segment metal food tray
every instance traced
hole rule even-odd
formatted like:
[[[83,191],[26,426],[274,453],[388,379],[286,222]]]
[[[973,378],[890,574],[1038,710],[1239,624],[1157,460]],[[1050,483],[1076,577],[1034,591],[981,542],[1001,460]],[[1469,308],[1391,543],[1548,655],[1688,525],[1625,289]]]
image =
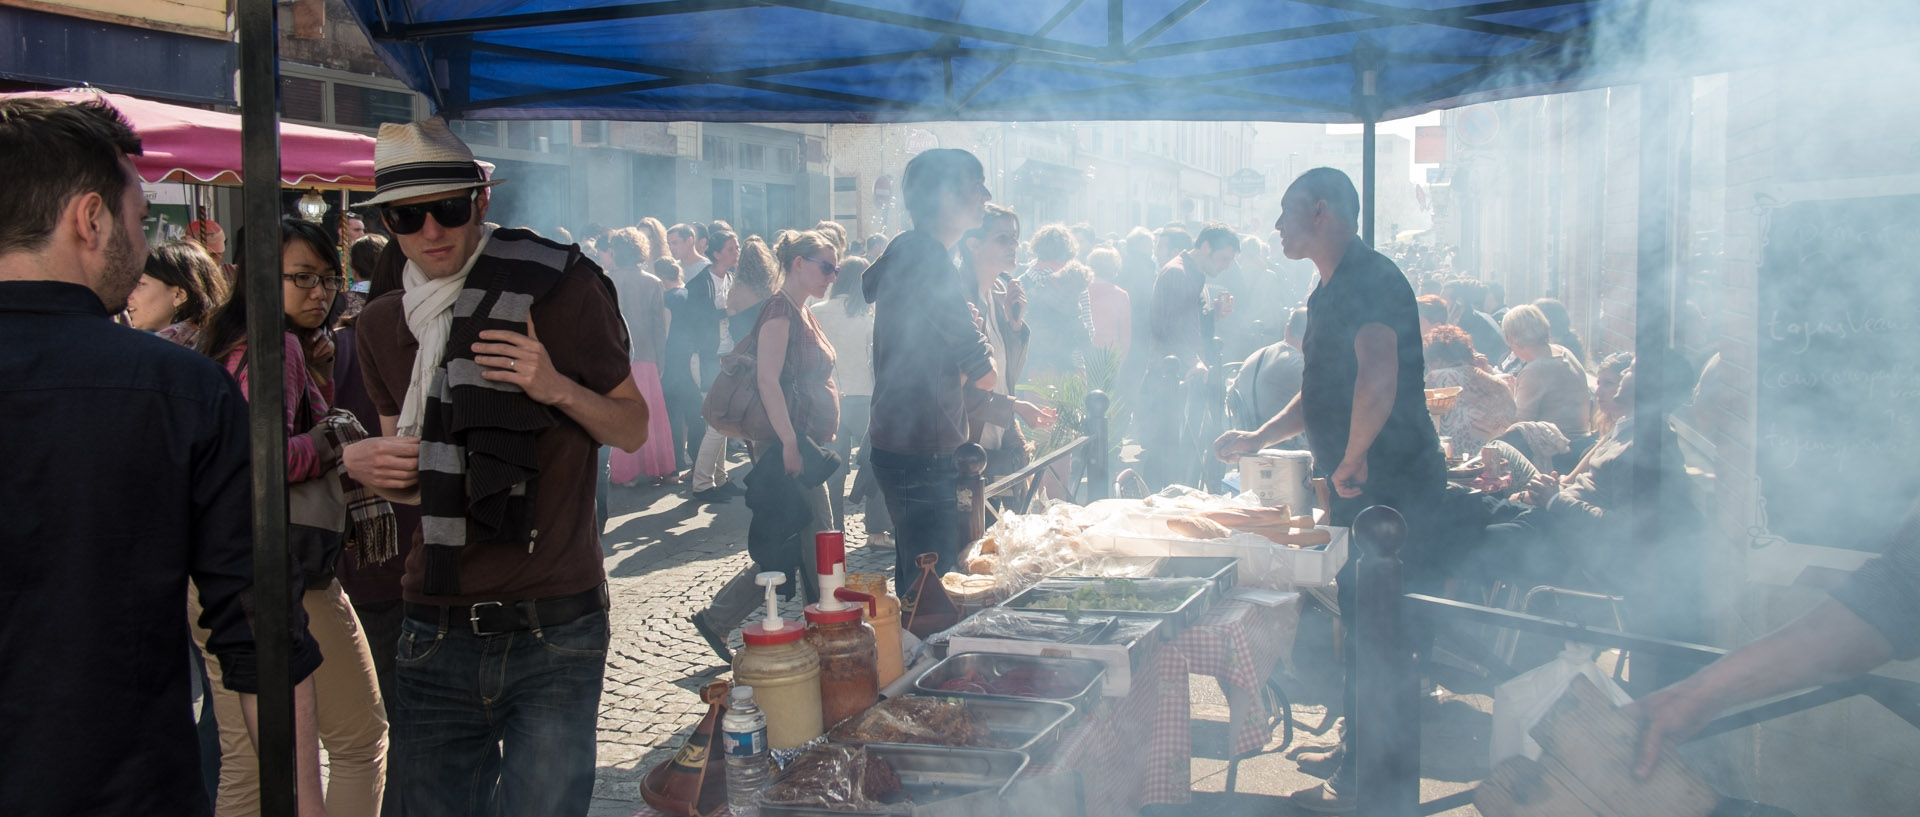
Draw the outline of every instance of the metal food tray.
[[[1033,754],[1043,754],[1051,749],[1075,711],[1075,706],[1057,701],[1001,697],[987,698],[964,698],[939,694],[918,697],[953,697],[964,705],[979,723],[987,729],[995,745],[991,747],[955,747],[1008,749]],[[850,737],[856,724],[873,713],[889,706],[891,699],[881,701],[862,713],[849,717],[828,731],[829,740],[844,743],[866,743],[870,746],[917,746],[930,744],[888,743],[859,741]]]
[[[1029,759],[1025,753],[1012,750],[904,744],[867,744],[869,754],[884,759],[893,770],[913,802],[899,804],[885,810],[853,810],[761,803],[760,814],[772,817],[894,817],[912,814],[916,808],[970,795],[999,797],[1027,766]],[[772,785],[782,781],[783,773],[773,778]]]
[[[997,700],[1001,699],[1055,701],[1074,706],[1076,718],[1093,707],[1102,695],[1106,669],[1102,662],[1088,659],[1059,657],[1015,655],[977,652],[953,655],[937,663],[915,681],[913,689],[915,695]],[[1061,679],[1058,686],[1069,691],[1062,697],[1025,696],[985,692],[950,691],[939,688],[945,682],[971,674],[995,679],[1006,671],[1015,669],[1055,673]]]
[[[1105,578],[1086,566],[1140,564],[1158,563],[1146,577],[1161,578],[1203,578],[1214,582],[1213,596],[1216,601],[1237,586],[1239,558],[1229,556],[1171,556],[1165,557],[1102,556],[1069,566],[1056,574],[1055,578]]]
[[[1205,579],[1160,579],[1138,580],[1080,578],[1047,578],[1005,601],[1004,606],[1014,609],[1042,612],[1065,612],[1057,609],[1032,607],[1035,602],[1047,596],[1076,591],[1090,582],[1119,581],[1151,581],[1179,585],[1188,590],[1185,599],[1171,610],[1161,611],[1126,611],[1091,609],[1080,609],[1080,616],[1116,616],[1161,618],[1165,623],[1161,629],[1163,638],[1171,639],[1198,620],[1211,606],[1213,594],[1213,582]]]

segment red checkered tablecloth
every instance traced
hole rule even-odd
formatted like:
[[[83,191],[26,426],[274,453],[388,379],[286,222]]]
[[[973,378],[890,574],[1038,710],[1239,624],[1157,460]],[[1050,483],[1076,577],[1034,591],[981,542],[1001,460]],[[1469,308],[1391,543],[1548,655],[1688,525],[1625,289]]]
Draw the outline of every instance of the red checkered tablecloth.
[[[1301,609],[1301,598],[1296,593],[1283,603],[1272,607],[1230,597],[1210,610],[1170,644],[1185,656],[1191,672],[1218,678],[1230,707],[1229,757],[1237,757],[1260,750],[1271,738],[1270,718],[1261,690],[1277,662],[1291,657]]]
[[[1143,672],[1134,674],[1128,697],[1102,699],[1102,703],[1070,729],[1048,758],[1029,767],[1029,775],[1071,770],[1081,775],[1086,816],[1135,814],[1144,805],[1187,803],[1191,794],[1191,746],[1188,659],[1179,651],[1163,644],[1152,653]]]

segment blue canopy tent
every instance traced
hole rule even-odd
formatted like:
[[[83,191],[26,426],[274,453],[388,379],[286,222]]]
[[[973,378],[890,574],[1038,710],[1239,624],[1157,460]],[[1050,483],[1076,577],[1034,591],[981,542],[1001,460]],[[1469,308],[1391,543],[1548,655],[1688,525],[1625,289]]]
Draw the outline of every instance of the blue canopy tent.
[[[1201,0],[1095,0],[847,2],[828,0],[669,0],[566,3],[527,1],[348,0],[389,65],[449,117],[830,122],[950,120],[1130,119],[1356,121],[1404,116],[1473,99],[1542,92],[1581,77],[1596,16],[1605,4],[1587,0],[1505,0],[1501,2],[1314,0],[1226,3]],[[1377,82],[1364,88],[1357,76],[1377,71]]]
[[[1911,0],[1859,0],[1842,10],[1781,0],[856,0],[344,0],[394,73],[450,118],[671,120],[856,123],[944,120],[1236,120],[1365,123],[1363,233],[1372,239],[1374,122],[1475,102],[1622,84],[1642,84],[1637,337],[1642,382],[1662,382],[1672,276],[1666,233],[1673,209],[1671,129],[1660,127],[1676,109],[1670,78],[1812,57],[1853,44],[1884,44],[1907,33]],[[253,408],[263,814],[293,814],[292,727],[287,657],[283,434],[278,380],[257,382]],[[246,268],[263,282],[250,289],[249,314],[276,315],[278,141],[274,106],[245,105],[247,212]],[[276,99],[277,58],[273,3],[237,2],[242,100]],[[258,320],[248,334],[259,370],[279,370],[278,321]],[[1418,792],[1379,789],[1400,814]],[[1653,435],[1636,448],[1649,464],[1663,455]],[[1639,413],[1655,411],[1651,390],[1640,391]]]

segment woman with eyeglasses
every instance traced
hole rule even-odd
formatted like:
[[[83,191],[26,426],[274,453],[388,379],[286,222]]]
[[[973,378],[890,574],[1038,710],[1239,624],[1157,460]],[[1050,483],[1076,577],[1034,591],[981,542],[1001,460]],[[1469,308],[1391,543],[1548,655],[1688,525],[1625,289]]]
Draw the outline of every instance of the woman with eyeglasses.
[[[336,814],[375,814],[379,809],[384,788],[388,723],[365,633],[337,578],[332,576],[335,564],[318,565],[323,575],[314,575],[305,550],[291,555],[308,573],[302,606],[325,660],[314,675],[319,734],[329,757],[328,812]],[[329,327],[340,306],[345,283],[333,243],[320,226],[294,219],[282,219],[281,283],[285,337],[283,372],[285,388],[286,478],[289,486],[321,479],[337,479],[339,432],[330,433],[334,353]],[[222,762],[215,814],[222,817],[259,812],[258,759],[246,728],[237,694],[223,688],[217,665],[207,665],[221,737]],[[248,275],[243,270],[229,301],[211,318],[200,339],[200,351],[226,366],[239,382],[243,395],[250,395],[251,372],[246,340]],[[189,604],[195,639],[203,649],[208,632],[200,627],[196,598]]]
[[[757,571],[802,572],[804,598],[810,603],[818,600],[812,533],[831,529],[832,513],[825,482],[838,467],[838,457],[823,447],[834,442],[839,422],[839,403],[834,378],[835,350],[806,305],[809,299],[824,299],[839,272],[837,251],[829,239],[817,231],[784,233],[774,251],[781,286],[761,307],[754,327],[744,341],[754,353],[758,390],[773,437],[753,440],[750,447],[753,463],[747,482],[746,504],[753,514],[748,533],[748,549],[755,563],[737,574],[716,594],[713,604],[691,617],[696,628],[721,660],[732,661],[724,636],[747,616],[763,593],[753,583]]]

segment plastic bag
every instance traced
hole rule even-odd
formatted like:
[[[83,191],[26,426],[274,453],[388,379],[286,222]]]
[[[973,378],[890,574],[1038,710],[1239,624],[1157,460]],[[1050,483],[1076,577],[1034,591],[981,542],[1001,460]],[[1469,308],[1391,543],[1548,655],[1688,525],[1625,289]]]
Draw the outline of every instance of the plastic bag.
[[[1540,759],[1542,749],[1529,733],[1566,691],[1575,676],[1584,675],[1618,707],[1631,702],[1631,697],[1594,663],[1592,648],[1571,643],[1558,657],[1496,687],[1490,748],[1490,763],[1496,765],[1510,757],[1521,755],[1533,760]]]
[[[829,733],[829,739],[838,742],[861,743],[901,743],[969,747],[991,747],[991,733],[973,714],[964,702],[953,699],[925,697],[902,697],[885,700],[835,726]]]
[[[1082,507],[1055,502],[1038,514],[1006,514],[989,529],[985,537],[970,550],[967,560],[970,572],[993,576],[995,588],[1005,595],[1009,595],[1056,571],[1080,560],[1090,552],[1083,530],[1107,516],[1112,507],[1092,512]]]
[[[909,813],[911,801],[891,767],[884,759],[869,753],[863,745],[823,744],[810,750],[792,763],[761,795],[761,802],[770,805],[825,808],[836,810],[897,810],[901,813]]]

